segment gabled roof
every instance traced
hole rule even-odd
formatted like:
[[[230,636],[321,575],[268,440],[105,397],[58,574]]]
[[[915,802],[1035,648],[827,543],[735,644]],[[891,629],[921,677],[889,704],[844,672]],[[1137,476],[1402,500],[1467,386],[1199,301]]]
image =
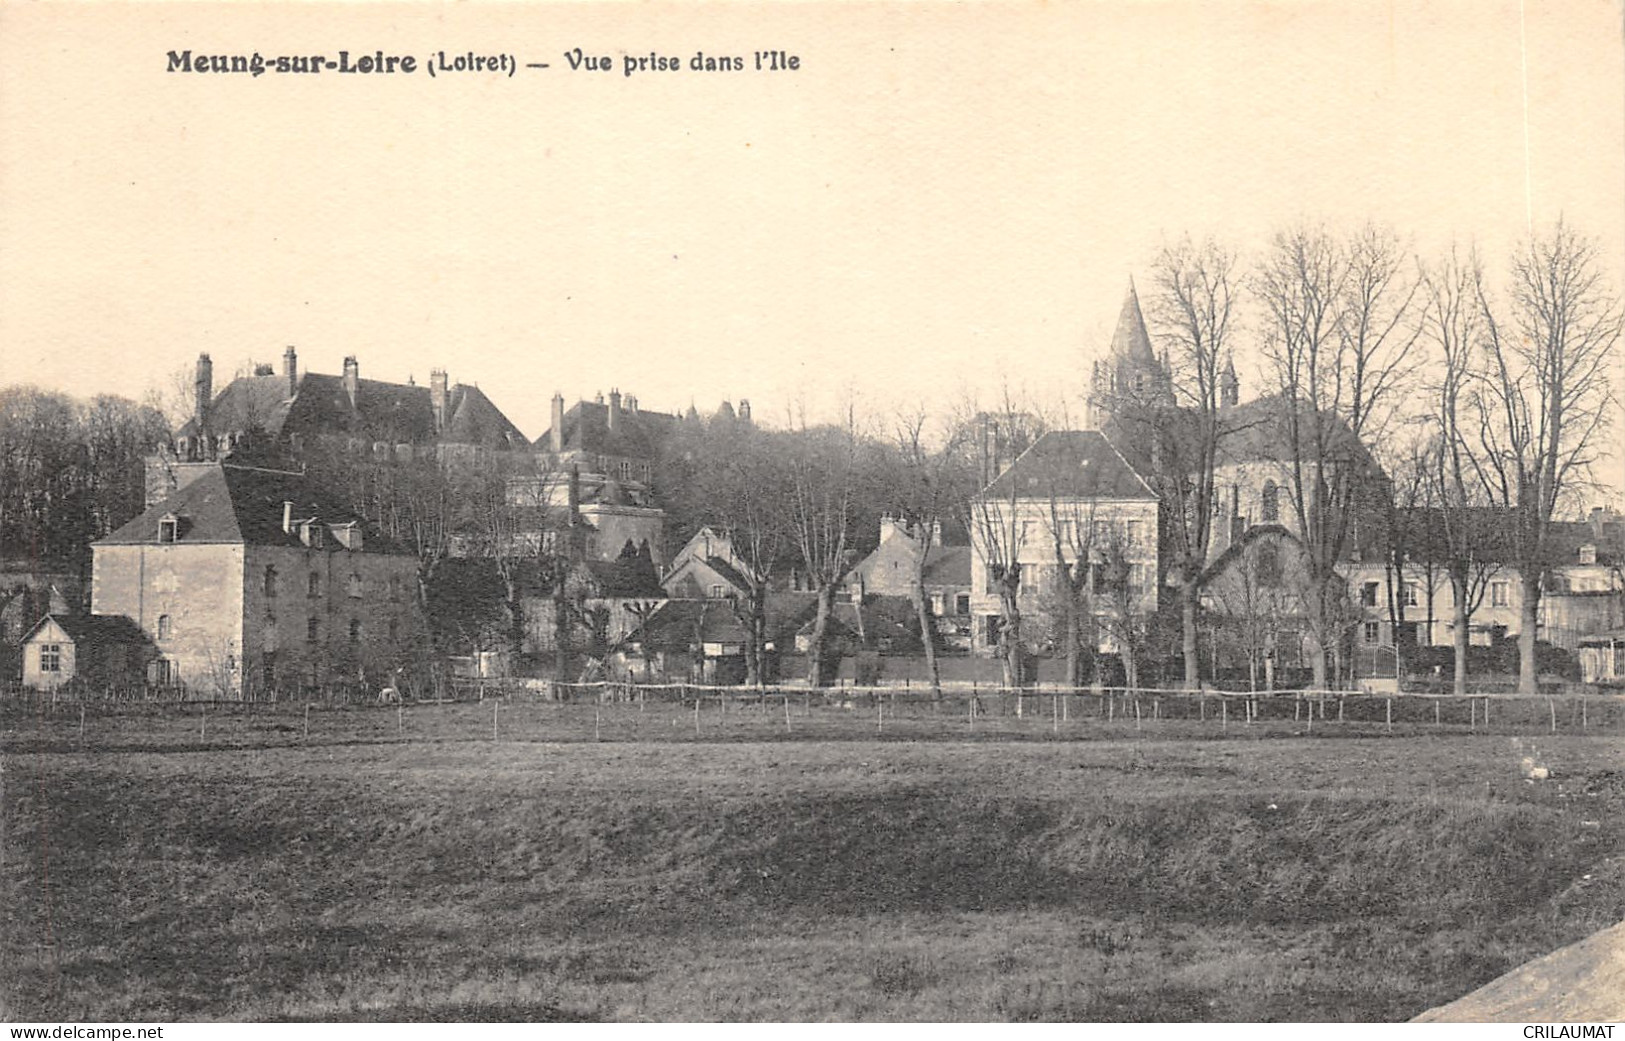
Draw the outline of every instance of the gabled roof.
[[[696,643],[743,645],[746,641],[746,631],[736,617],[732,603],[718,600],[674,599],[661,603],[643,625],[626,638],[631,642],[639,642],[655,648],[684,650]]]
[[[627,560],[608,561],[600,560],[588,560],[581,565],[590,577],[598,597],[614,599],[665,599],[667,594],[660,584],[655,570],[647,561]]]
[[[296,393],[290,398],[285,374],[237,377],[216,396],[209,410],[209,426],[214,433],[262,430],[274,438],[295,434],[305,437],[325,435],[353,436],[368,442],[427,444],[436,442],[478,444],[494,448],[527,447],[527,439],[479,388],[461,384],[448,388],[444,431],[437,435],[430,387],[359,378],[353,408],[341,376],[307,372],[297,375]],[[194,437],[198,432],[195,416],[180,428],[179,437]]]
[[[621,406],[614,431],[609,428],[609,405],[579,400],[563,416],[563,451],[653,460],[678,419],[673,415],[640,409],[634,411]],[[552,433],[550,429],[533,443],[537,449],[552,451]]]
[[[1044,434],[981,493],[984,499],[1007,500],[1014,496],[1019,499],[1048,498],[1156,500],[1157,495],[1100,431],[1051,431]]]
[[[303,474],[223,463],[217,464],[171,496],[148,509],[93,545],[160,544],[160,520],[173,515],[180,523],[176,544],[242,544],[295,547],[304,545],[297,530],[285,533],[282,526],[285,502],[291,502],[294,520],[314,519],[329,527],[362,522],[338,495],[318,487]],[[387,541],[365,532],[362,551],[376,553],[395,552]]]
[[[146,636],[133,620],[121,615],[87,615],[53,612],[40,620],[23,639],[25,643],[49,622],[55,622],[77,645],[141,645],[147,642]]]

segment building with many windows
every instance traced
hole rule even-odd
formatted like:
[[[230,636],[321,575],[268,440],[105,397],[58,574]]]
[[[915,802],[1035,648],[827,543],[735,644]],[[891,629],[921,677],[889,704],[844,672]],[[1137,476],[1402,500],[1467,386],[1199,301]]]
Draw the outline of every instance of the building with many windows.
[[[91,614],[100,617],[125,617],[154,649],[146,666],[148,684],[184,686],[219,696],[337,684],[385,685],[393,671],[405,663],[425,631],[417,591],[417,557],[368,534],[339,497],[321,490],[302,474],[217,462],[195,475],[187,485],[93,545]]]

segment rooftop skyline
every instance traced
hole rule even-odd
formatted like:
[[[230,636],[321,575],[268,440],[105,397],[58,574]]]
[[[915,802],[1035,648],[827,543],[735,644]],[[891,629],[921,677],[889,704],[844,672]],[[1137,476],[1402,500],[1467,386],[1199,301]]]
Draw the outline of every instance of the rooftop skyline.
[[[533,440],[547,429],[554,390],[572,401],[617,387],[660,412],[749,398],[760,421],[830,417],[850,398],[869,411],[998,395],[1007,384],[1080,415],[1090,363],[1107,345],[1130,277],[1140,282],[1164,240],[1212,233],[1250,256],[1282,225],[1303,219],[1343,231],[1369,219],[1392,227],[1423,257],[1475,240],[1497,281],[1517,240],[1560,216],[1601,242],[1618,292],[1625,236],[1625,63],[1617,4],[1577,3],[882,5],[845,6],[837,28],[819,6],[156,6],[8,6],[0,39],[0,236],[0,329],[8,382],[138,397],[211,352],[219,386],[248,361],[276,362],[290,343],[312,371],[332,373],[353,353],[367,378],[425,384],[433,367],[480,388]],[[168,51],[299,53],[509,52],[553,67],[503,78],[203,76],[166,72]],[[622,54],[745,54],[770,45],[800,56],[798,71],[621,75]],[[615,57],[609,74],[571,72],[563,53],[576,46]],[[1243,336],[1243,396],[1262,389]],[[1617,491],[1625,478],[1617,459],[1602,477]]]

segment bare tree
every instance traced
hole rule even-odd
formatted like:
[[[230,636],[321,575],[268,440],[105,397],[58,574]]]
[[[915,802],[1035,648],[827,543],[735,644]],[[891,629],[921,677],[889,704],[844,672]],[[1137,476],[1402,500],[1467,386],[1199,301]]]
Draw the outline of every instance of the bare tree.
[[[1622,312],[1617,294],[1606,283],[1597,245],[1560,221],[1548,235],[1536,237],[1514,257],[1504,319],[1486,291],[1479,289],[1488,372],[1484,381],[1485,419],[1480,430],[1482,468],[1487,489],[1512,515],[1513,548],[1522,588],[1519,643],[1519,691],[1533,694],[1537,688],[1535,649],[1543,581],[1553,562],[1552,519],[1563,497],[1585,487],[1604,434],[1613,397],[1608,373],[1622,332]]]
[[[1343,589],[1336,569],[1360,514],[1378,509],[1387,496],[1383,477],[1363,443],[1381,434],[1392,411],[1392,393],[1416,365],[1408,350],[1418,336],[1413,314],[1417,283],[1406,273],[1398,244],[1389,234],[1368,227],[1343,244],[1322,230],[1300,227],[1277,233],[1252,281],[1266,320],[1263,348],[1279,389],[1280,461],[1304,554],[1308,586],[1307,617],[1315,647],[1310,658],[1316,687],[1327,683],[1327,655],[1343,638],[1338,622]]]
[[[911,559],[910,588],[933,696],[940,696],[941,688],[937,651],[937,635],[924,578],[933,555],[939,548],[941,523],[970,493],[970,473],[962,454],[964,430],[952,427],[944,445],[931,443],[928,416],[923,406],[896,416],[892,443],[888,446],[895,465],[881,467],[890,479],[882,494],[911,528],[916,549]]]
[[[1155,293],[1151,319],[1167,350],[1172,385],[1180,410],[1171,422],[1155,423],[1144,435],[1157,440],[1162,450],[1152,480],[1167,510],[1167,577],[1179,589],[1185,686],[1193,690],[1200,686],[1198,620],[1216,509],[1215,472],[1223,438],[1227,433],[1225,378],[1235,380],[1229,347],[1235,303],[1233,286],[1236,257],[1212,238],[1197,246],[1187,238],[1161,252],[1154,264]]]
[[[808,682],[813,686],[822,685],[826,634],[836,591],[848,565],[847,554],[859,482],[857,437],[853,430],[826,427],[792,434],[785,453],[789,478],[788,533],[797,550],[808,582],[817,600],[809,643]]]

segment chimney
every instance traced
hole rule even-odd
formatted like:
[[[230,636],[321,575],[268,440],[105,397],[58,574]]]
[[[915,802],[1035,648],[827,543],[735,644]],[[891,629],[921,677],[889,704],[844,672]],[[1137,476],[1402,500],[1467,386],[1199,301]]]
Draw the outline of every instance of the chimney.
[[[285,500],[282,503],[283,507],[282,530],[286,533],[292,533],[293,527],[293,502]]]
[[[351,355],[346,357],[343,362],[343,386],[353,410],[356,406],[359,386],[359,368],[356,356]]]
[[[448,397],[448,375],[445,370],[437,368],[430,371],[430,400],[437,434],[443,432],[446,420],[446,412]]]
[[[738,410],[738,417],[740,421],[747,424],[751,423],[751,407],[748,399],[740,399]]]
[[[627,411],[632,414],[638,413],[638,402],[636,396],[628,394],[625,401]]]
[[[612,389],[609,394],[609,400],[607,426],[610,431],[618,430],[618,420],[621,409],[621,396],[618,389]]]
[[[1601,540],[1603,536],[1603,528],[1605,521],[1605,509],[1601,506],[1594,506],[1590,512],[1590,524],[1594,539]]]
[[[199,353],[196,366],[195,401],[195,418],[199,434],[204,434],[209,406],[212,400],[212,362],[209,353]]]
[[[288,386],[288,397],[292,398],[296,394],[298,385],[298,366],[295,346],[289,345],[284,352],[284,372]]]
[[[552,399],[551,449],[555,455],[563,453],[564,400],[561,392],[556,391]]]
[[[942,525],[940,519],[933,521],[931,529],[931,546],[940,546],[942,542]]]

